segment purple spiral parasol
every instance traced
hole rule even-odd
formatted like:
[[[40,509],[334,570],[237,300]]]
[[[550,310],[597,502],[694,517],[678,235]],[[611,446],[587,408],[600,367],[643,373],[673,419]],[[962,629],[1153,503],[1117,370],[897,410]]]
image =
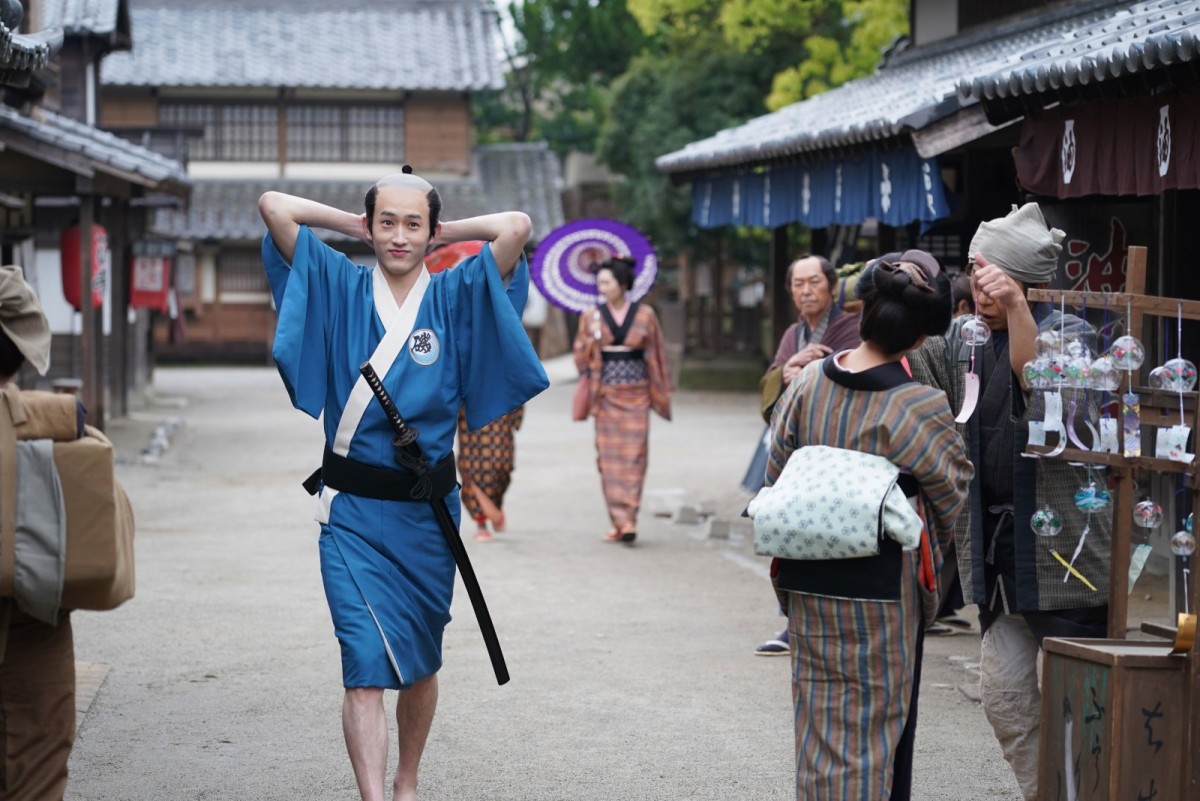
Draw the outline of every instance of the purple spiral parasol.
[[[536,249],[532,259],[531,278],[548,301],[567,311],[581,313],[601,302],[596,286],[595,265],[614,257],[622,257],[634,260],[634,284],[627,297],[637,301],[650,290],[656,277],[658,265],[655,252],[649,241],[634,227],[611,219],[594,218],[574,221],[556,229],[543,239]]]

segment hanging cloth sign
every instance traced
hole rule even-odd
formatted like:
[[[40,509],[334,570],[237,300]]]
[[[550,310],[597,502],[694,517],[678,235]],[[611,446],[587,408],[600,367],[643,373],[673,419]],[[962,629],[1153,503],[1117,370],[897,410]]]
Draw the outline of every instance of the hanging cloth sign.
[[[917,221],[928,224],[951,215],[936,158],[922,159],[913,150],[870,154],[812,164],[796,164],[708,175],[694,180],[692,219],[701,229],[729,225],[774,227],[798,221],[813,229],[833,224],[856,225],[871,217],[894,227]]]
[[[1200,151],[1193,146],[1200,136],[1200,97],[1195,92],[1101,100],[1068,107],[1063,105],[1024,119],[1020,146],[1013,152],[1020,186],[1033,194],[1064,199],[1091,195],[1120,196],[1152,196],[1170,189],[1200,189]]]

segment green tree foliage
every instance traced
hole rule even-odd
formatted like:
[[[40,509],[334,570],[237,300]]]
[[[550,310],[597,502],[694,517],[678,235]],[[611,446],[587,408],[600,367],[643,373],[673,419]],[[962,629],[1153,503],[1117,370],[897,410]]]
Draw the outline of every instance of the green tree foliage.
[[[614,193],[624,218],[651,235],[663,256],[686,249],[696,251],[712,246],[690,223],[690,187],[675,187],[653,164],[657,157],[749,119],[873,71],[883,47],[906,28],[907,1],[897,0],[507,0],[516,37],[507,90],[493,97],[476,98],[476,128],[485,142],[489,131],[509,140],[547,139],[556,152],[595,152],[600,162],[623,178]]]
[[[476,104],[476,126],[485,139],[547,140],[560,155],[573,150],[592,152],[607,106],[607,87],[625,71],[631,59],[642,49],[647,39],[621,0],[513,0],[506,5],[516,39],[509,61],[508,87],[500,93],[479,95]]]
[[[790,53],[790,61],[778,72],[765,106],[774,110],[827,90],[850,80],[871,74],[880,60],[881,51],[898,36],[908,31],[908,3],[904,0],[628,0],[629,10],[645,31],[661,32],[665,29],[684,36],[715,21],[724,38],[740,51],[778,58],[781,50]]]
[[[701,246],[690,223],[690,187],[676,187],[653,165],[656,158],[763,112],[763,98],[777,67],[761,58],[737,51],[716,32],[700,32],[693,36],[679,38],[668,52],[648,52],[634,60],[626,74],[614,84],[608,116],[598,139],[597,158],[610,169],[624,177],[615,194],[624,218],[651,235],[658,247],[669,252]]]
[[[851,80],[873,74],[881,58],[882,51],[898,36],[908,32],[907,3],[897,0],[842,0],[844,17],[827,33],[814,33],[804,39],[805,60],[777,74],[767,104],[768,108],[775,110],[820,93]]]

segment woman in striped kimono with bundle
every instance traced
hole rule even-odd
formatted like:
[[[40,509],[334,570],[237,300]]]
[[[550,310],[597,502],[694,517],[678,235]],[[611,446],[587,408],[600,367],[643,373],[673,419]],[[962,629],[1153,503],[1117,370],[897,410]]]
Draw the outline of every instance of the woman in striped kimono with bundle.
[[[791,647],[796,753],[796,798],[811,801],[909,800],[924,620],[936,612],[936,577],[942,544],[949,542],[955,518],[965,503],[972,469],[944,393],[912,381],[901,359],[927,336],[945,332],[951,317],[949,280],[932,256],[922,251],[907,251],[894,263],[879,261],[857,284],[863,308],[860,326],[862,344],[808,365],[781,398],[772,420],[772,445],[764,483],[772,487],[793,451],[807,445],[823,445],[881,455],[901,468],[900,486],[917,502],[927,528],[922,547],[909,552],[885,536],[877,556],[823,561],[776,560],[772,567],[773,584],[788,614]]]
[[[589,412],[595,417],[598,465],[611,525],[604,539],[630,544],[636,539],[637,521],[648,455],[649,410],[670,421],[669,377],[657,315],[649,306],[626,297],[634,278],[632,261],[614,257],[597,266],[597,289],[607,302],[581,314],[573,349],[574,359],[582,379],[594,382]]]

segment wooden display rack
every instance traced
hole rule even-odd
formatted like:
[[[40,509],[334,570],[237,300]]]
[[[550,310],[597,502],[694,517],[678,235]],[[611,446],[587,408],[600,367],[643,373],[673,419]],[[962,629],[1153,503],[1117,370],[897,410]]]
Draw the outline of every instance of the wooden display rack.
[[[1122,431],[1119,454],[1100,453],[1068,447],[1053,458],[1105,467],[1115,480],[1109,588],[1108,640],[1046,639],[1044,645],[1042,727],[1039,779],[1041,797],[1077,801],[1200,799],[1200,651],[1194,645],[1196,613],[1200,606],[1200,585],[1195,554],[1189,556],[1186,608],[1192,616],[1177,615],[1177,627],[1143,623],[1142,631],[1171,639],[1172,644],[1126,640],[1133,505],[1137,479],[1147,475],[1178,474],[1191,495],[1193,511],[1200,509],[1198,465],[1147,456],[1125,457]],[[1029,300],[1130,312],[1130,333],[1140,337],[1144,317],[1200,320],[1200,302],[1144,295],[1147,248],[1134,246],[1128,249],[1125,293],[1110,293],[1030,289]],[[1172,426],[1180,421],[1180,394],[1141,387],[1128,378],[1120,391],[1139,394],[1142,427]],[[1182,393],[1194,451],[1200,424],[1200,392]],[[1028,454],[1044,456],[1051,448],[1028,447]]]

